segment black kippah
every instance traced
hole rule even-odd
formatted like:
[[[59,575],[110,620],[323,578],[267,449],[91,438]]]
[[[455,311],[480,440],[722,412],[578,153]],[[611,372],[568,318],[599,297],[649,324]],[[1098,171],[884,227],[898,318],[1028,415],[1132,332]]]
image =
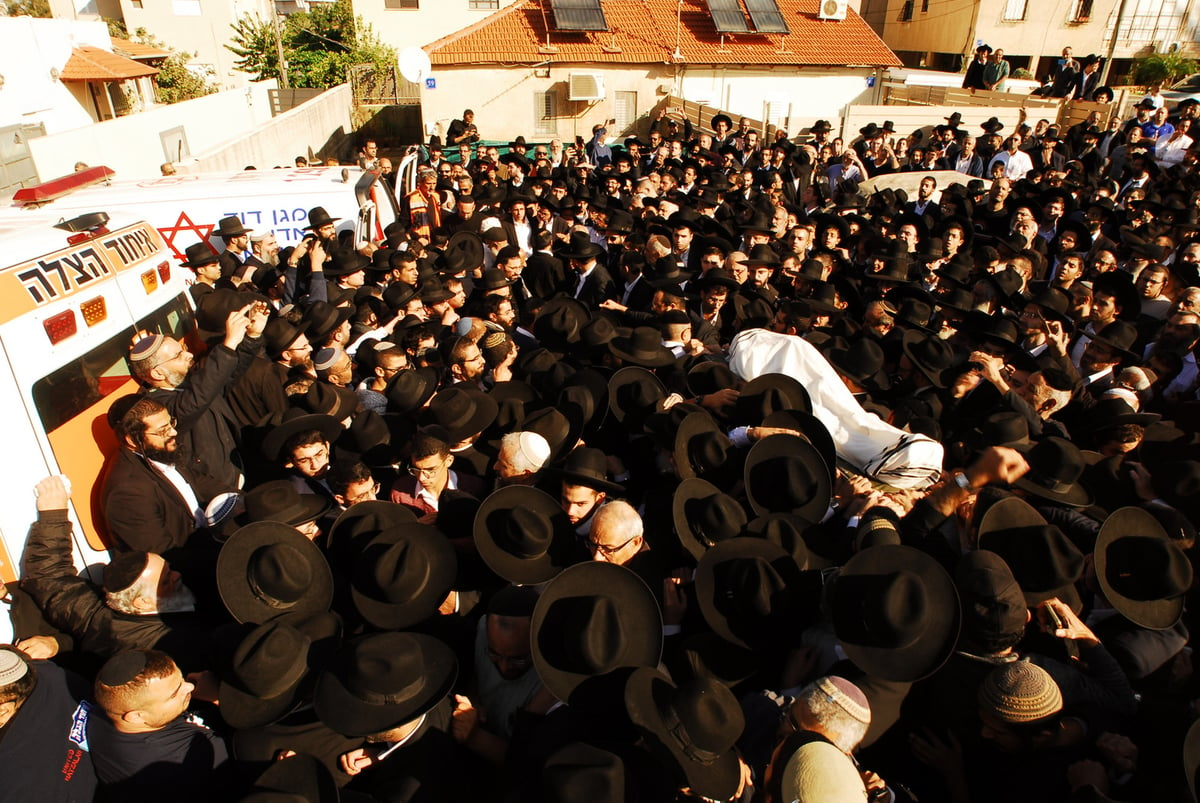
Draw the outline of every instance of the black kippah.
[[[518,618],[531,618],[538,599],[538,594],[534,588],[529,586],[514,586],[510,585],[498,592],[491,600],[488,606],[488,614]]]
[[[142,551],[118,554],[106,567],[104,573],[104,590],[109,593],[117,593],[127,589],[135,583],[146,567],[149,553]]]
[[[111,688],[123,686],[138,677],[146,668],[148,652],[140,650],[122,652],[110,659],[101,669],[97,676],[97,680],[103,685]]]

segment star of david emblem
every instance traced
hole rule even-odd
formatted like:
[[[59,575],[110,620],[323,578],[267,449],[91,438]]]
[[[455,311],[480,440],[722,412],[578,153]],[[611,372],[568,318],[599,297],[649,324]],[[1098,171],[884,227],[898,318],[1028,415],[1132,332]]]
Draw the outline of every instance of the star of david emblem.
[[[207,242],[212,231],[216,227],[212,224],[195,224],[186,212],[181,211],[174,226],[159,228],[158,231],[163,235],[164,239],[176,258],[182,262],[185,258],[184,250],[175,245],[175,238],[182,232],[193,232],[196,236],[198,241]],[[218,252],[209,244],[214,254]],[[184,247],[191,244],[189,241]]]

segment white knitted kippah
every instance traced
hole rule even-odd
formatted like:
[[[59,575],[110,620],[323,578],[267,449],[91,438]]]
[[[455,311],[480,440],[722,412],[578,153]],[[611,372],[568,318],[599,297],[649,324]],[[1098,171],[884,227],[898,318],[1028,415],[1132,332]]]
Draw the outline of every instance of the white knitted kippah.
[[[551,454],[550,446],[544,436],[535,432],[527,431],[518,432],[519,453],[531,464],[540,468],[545,465]]]
[[[27,662],[19,655],[13,651],[6,649],[0,651],[0,686],[7,686],[21,679],[28,673],[29,667]]]

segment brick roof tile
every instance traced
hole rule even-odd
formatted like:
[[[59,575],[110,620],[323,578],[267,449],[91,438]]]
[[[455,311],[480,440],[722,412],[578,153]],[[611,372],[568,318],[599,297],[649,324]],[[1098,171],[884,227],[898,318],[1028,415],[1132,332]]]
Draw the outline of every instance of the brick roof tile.
[[[824,66],[901,66],[898,58],[852,9],[842,21],[824,21],[817,18],[818,0],[776,0],[791,33],[787,34],[726,34],[722,43],[704,0],[643,0],[601,0],[609,32],[567,32],[555,30],[551,0],[520,0],[462,31],[428,44],[425,49],[434,65],[507,64],[537,63],[548,60],[564,63],[627,64],[669,63],[676,46],[677,8],[679,12],[679,50],[685,63],[708,64]],[[556,54],[540,53],[539,47],[546,44],[549,26],[549,44],[558,49]]]

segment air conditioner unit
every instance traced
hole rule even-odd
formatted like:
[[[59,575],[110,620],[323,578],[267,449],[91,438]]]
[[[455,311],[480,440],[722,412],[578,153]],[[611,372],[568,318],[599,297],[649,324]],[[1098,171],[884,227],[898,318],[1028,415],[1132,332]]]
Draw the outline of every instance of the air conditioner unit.
[[[603,100],[605,96],[603,84],[603,75],[595,73],[570,73],[569,78],[569,88],[568,99],[572,101],[594,101]]]
[[[843,20],[847,17],[848,4],[848,0],[820,0],[819,12],[818,17],[823,20]]]

